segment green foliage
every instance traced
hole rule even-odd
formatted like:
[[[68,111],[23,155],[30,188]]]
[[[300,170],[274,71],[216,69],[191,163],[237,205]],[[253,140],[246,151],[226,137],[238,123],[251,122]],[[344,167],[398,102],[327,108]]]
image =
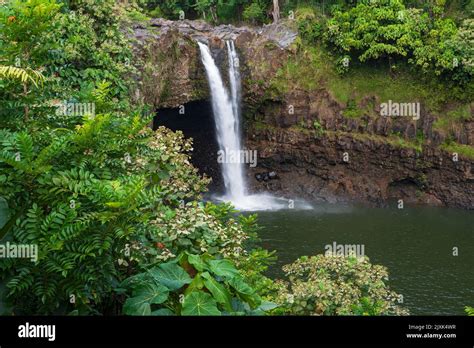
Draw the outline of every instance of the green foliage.
[[[424,43],[419,42],[414,48],[413,52],[414,58],[410,60],[427,71],[433,71],[439,76],[444,70],[452,70],[456,68],[455,59],[459,59],[456,54],[456,51],[452,43],[457,33],[457,28],[455,23],[449,19],[438,19],[434,21],[431,29],[424,38]]]
[[[357,118],[362,116],[363,114],[363,112],[358,106],[354,99],[349,99],[347,103],[346,108],[343,112],[343,114],[345,117],[352,118]]]
[[[466,104],[467,105],[461,105],[445,113],[434,122],[433,127],[436,129],[445,131],[449,133],[454,132],[458,128],[463,126],[464,122],[469,120],[471,118],[470,105]]]
[[[246,243],[255,230],[255,216],[239,217],[230,205],[201,204],[197,202],[209,181],[200,177],[190,163],[191,142],[183,139],[182,133],[160,128],[154,132],[148,127],[149,119],[141,116],[142,109],[139,105],[136,112],[125,111],[128,101],[130,44],[119,29],[121,23],[132,15],[112,1],[97,2],[70,1],[60,9],[50,1],[13,2],[2,9],[3,23],[12,27],[0,33],[1,58],[7,68],[2,69],[2,100],[18,108],[2,109],[0,140],[0,238],[11,243],[36,245],[39,251],[37,261],[22,259],[0,259],[0,299],[3,314],[116,314],[122,312],[159,315],[170,315],[167,307],[152,311],[150,306],[160,305],[187,286],[207,289],[214,297],[210,301],[207,293],[189,295],[184,308],[186,314],[213,313],[208,308],[205,313],[195,308],[213,301],[223,309],[223,288],[235,295],[240,313],[257,313],[258,297],[245,281],[236,279],[238,273],[232,263],[246,254]],[[142,273],[153,274],[158,283],[145,283],[133,289],[131,298],[127,302],[117,290],[123,280]],[[55,108],[61,100],[71,103],[94,102],[96,114],[80,115],[61,115]],[[189,262],[202,272],[197,279],[177,265],[176,255],[190,254]],[[28,29],[29,21],[42,22],[34,36],[26,35],[16,23],[17,18]],[[34,71],[45,76],[44,83],[24,89]],[[16,67],[15,55],[21,55],[24,66]],[[261,276],[256,269],[252,274],[252,280],[258,283]],[[23,122],[16,116],[30,116],[30,122]],[[203,252],[211,258],[208,264],[201,259]],[[27,7],[31,16],[22,16]],[[239,301],[240,296],[250,302]],[[33,39],[43,46],[37,47]]]
[[[263,275],[268,269],[268,267],[276,261],[275,251],[271,252],[264,249],[255,249],[235,260],[235,262],[244,280],[261,296],[264,301],[273,302],[278,289],[275,285],[273,280]]]
[[[180,267],[175,263],[164,263],[153,269],[149,270],[153,277],[161,284],[171,291],[179,289],[192,281],[188,274]]]
[[[52,48],[49,35],[44,34],[57,28],[54,18],[62,6],[53,0],[29,0],[25,1],[17,0],[13,0],[8,2],[6,6],[0,6],[0,34],[1,36],[0,45],[3,58],[10,58],[6,61],[11,65],[29,66],[33,65],[36,67],[44,63],[47,56],[47,51]],[[29,45],[32,41],[36,45]]]
[[[38,246],[38,259],[0,259],[0,314],[72,314],[183,315],[254,315],[287,313],[402,314],[389,303],[390,293],[380,279],[371,273],[376,266],[346,264],[338,265],[341,272],[362,283],[361,289],[334,274],[332,264],[301,260],[299,266],[306,262],[319,271],[317,279],[334,292],[324,291],[322,302],[314,302],[313,274],[285,288],[263,275],[275,258],[273,253],[252,247],[258,228],[255,215],[239,215],[230,204],[201,203],[201,195],[208,183],[190,163],[191,143],[183,139],[183,134],[162,128],[152,132],[143,105],[131,105],[128,94],[134,86],[131,46],[122,29],[125,23],[147,19],[134,2],[74,0],[59,2],[49,0],[12,0],[0,9],[0,241]],[[176,19],[181,13],[214,21],[243,19],[256,23],[267,23],[272,2],[265,0],[166,0],[148,2],[144,6],[160,15]],[[309,89],[318,89],[320,76],[313,75],[314,67],[327,59],[307,44],[317,42],[325,29],[324,18],[313,11],[298,10],[297,15],[302,55],[289,63],[281,77],[292,74]],[[445,39],[454,42],[428,56],[429,50],[419,50],[418,59],[422,65],[446,70],[453,46],[464,68],[470,64],[471,21],[458,30],[438,16],[437,31],[432,33],[432,44]],[[96,114],[62,115],[56,111],[60,101],[71,103],[94,103]],[[276,297],[299,296],[300,287],[305,290],[297,307],[283,300],[279,308],[273,303]],[[373,49],[367,57],[375,58],[391,51],[384,46]],[[339,285],[348,291],[348,297],[333,297]],[[387,33],[380,33],[382,40],[392,40]],[[315,133],[321,133],[321,125],[314,123]]]
[[[320,124],[318,120],[315,120],[313,123],[314,133],[315,131],[315,137],[317,138],[321,137],[324,133],[324,129],[321,124]]]
[[[284,266],[283,270],[290,281],[279,281],[280,290],[276,302],[282,305],[283,313],[301,315],[393,315],[408,314],[405,310],[399,307],[397,303],[400,297],[387,287],[388,273],[384,267],[372,264],[365,258],[317,255],[312,257],[302,257],[292,264]]]
[[[22,124],[9,112],[3,120],[0,141],[0,166],[1,238],[12,243],[37,245],[39,252],[36,262],[26,259],[0,259],[1,296],[2,308],[10,314],[115,314],[122,311],[123,296],[114,291],[123,280],[140,272],[153,274],[160,284],[146,283],[133,289],[132,298],[125,302],[124,312],[165,315],[171,312],[164,308],[151,312],[150,306],[163,303],[186,284],[191,285],[191,278],[175,263],[159,264],[187,252],[197,255],[191,262],[197,263],[201,253],[220,258],[202,265],[202,281],[216,298],[217,303],[222,303],[222,279],[209,278],[206,274],[220,274],[220,278],[235,276],[237,270],[221,257],[238,258],[246,253],[244,244],[255,227],[255,217],[236,217],[232,206],[197,203],[209,180],[199,177],[189,161],[191,142],[183,140],[183,135],[161,128],[154,132],[148,128],[149,119],[140,116],[140,107],[136,113],[123,112],[129,80],[124,78],[130,71],[126,65],[131,47],[119,30],[120,18],[111,17],[109,13],[120,10],[112,0],[99,3],[72,1],[60,12],[43,18],[43,28],[55,28],[51,33],[37,32],[45,47],[55,47],[55,54],[51,56],[40,50],[32,50],[31,37],[21,34],[19,26],[2,33],[2,43],[8,48],[2,52],[8,65],[15,62],[9,51],[17,48],[9,39],[14,37],[25,56],[34,57],[44,65],[45,82],[40,93],[28,91],[23,100],[39,107],[28,111],[34,121]],[[97,115],[59,115],[53,107],[60,99],[72,102],[94,102]],[[24,73],[29,68],[7,69],[4,75],[19,74],[20,80],[10,80],[2,92],[5,100],[16,101],[23,91]],[[207,299],[207,294],[192,295],[188,299],[185,313],[194,313],[196,305]],[[36,14],[48,2],[16,3],[17,7],[8,10],[21,13],[25,4],[34,6]],[[245,287],[245,283],[235,280],[233,285],[256,303],[256,295]],[[32,58],[28,63],[36,67]]]
[[[315,12],[313,8],[303,7],[296,10],[296,21],[299,35],[309,44],[313,44],[320,39],[323,33],[324,24],[322,16],[317,17]]]
[[[193,292],[186,297],[183,306],[182,314],[185,315],[202,316],[219,315],[222,313],[218,310],[216,301],[209,294],[202,292]]]
[[[449,48],[455,52],[455,60],[452,68],[454,72],[456,79],[461,81],[465,84],[470,83],[470,87],[472,92],[472,77],[474,74],[474,19],[470,18],[463,21],[456,34],[447,44]]]
[[[17,79],[24,83],[29,81],[37,87],[39,82],[44,82],[44,77],[40,72],[30,69],[31,68],[24,69],[12,66],[6,66],[0,65],[0,79]]]
[[[271,0],[175,0],[164,0],[162,1],[150,0],[140,4],[148,10],[148,14],[154,17],[164,17],[170,19],[176,20],[183,16],[187,19],[193,19],[200,18],[215,23],[221,23],[238,22],[242,20],[251,22],[255,24],[260,23],[265,23],[268,19],[267,11],[271,5]]]
[[[159,315],[212,315],[231,314],[235,315],[252,314],[263,314],[266,309],[274,307],[271,303],[263,301],[254,289],[246,283],[239,271],[229,259],[214,259],[211,255],[206,253],[201,255],[183,253],[176,259],[149,269],[125,280],[117,291],[122,293],[125,287],[133,295],[124,302],[123,313],[129,315],[148,315],[152,314]]]
[[[95,3],[87,1],[72,1],[69,10],[59,18],[59,28],[55,31],[56,35],[55,40],[61,42],[60,47],[57,51],[52,69],[61,79],[64,84],[59,85],[62,90],[81,90],[91,84],[96,85],[107,80],[110,84],[112,98],[125,98],[128,94],[128,86],[123,76],[134,72],[131,62],[132,57],[129,43],[120,29],[120,22],[125,15],[121,15],[121,8],[113,1],[108,0],[100,3]]]
[[[219,254],[229,257],[236,257],[245,254],[244,244],[249,238],[246,228],[236,222],[235,218],[227,217],[223,217],[222,209],[226,210],[226,206],[218,206],[209,202],[204,205],[193,202],[189,202],[174,212],[166,212],[160,215],[152,222],[157,230],[157,238],[163,245],[162,252],[157,256],[165,261],[172,258],[184,251],[192,253],[202,253],[207,252],[213,255]]]
[[[246,6],[243,12],[243,18],[246,20],[251,22],[255,24],[258,23],[263,23],[265,19],[265,8],[262,1],[256,1],[255,2],[251,2],[248,6]]]
[[[474,308],[472,307],[466,306],[465,308],[465,312],[466,312],[468,316],[474,316]]]
[[[155,250],[157,231],[151,219],[178,206],[182,200],[193,197],[204,188],[205,182],[200,182],[193,167],[185,164],[187,156],[166,146],[166,142],[172,143],[174,149],[184,150],[190,147],[174,134],[162,128],[155,134],[145,126],[148,121],[137,118],[113,118],[109,115],[100,115],[88,120],[78,130],[66,131],[46,144],[47,134],[37,134],[35,138],[26,133],[3,132],[0,154],[0,176],[7,177],[0,189],[0,196],[6,200],[15,222],[5,238],[18,244],[37,244],[40,252],[36,263],[23,259],[1,260],[2,277],[9,291],[8,295],[17,313],[52,313],[68,302],[68,296],[75,295],[76,307],[93,314],[98,310],[106,310],[113,286],[135,262],[149,263],[158,258],[148,250]],[[128,244],[130,251],[130,258],[123,256]]]
[[[470,159],[474,159],[474,146],[456,143],[456,142],[447,140],[449,141],[444,142],[441,146],[442,149],[450,153],[450,154],[454,154],[455,153],[459,155]]]
[[[162,11],[159,6],[157,6],[152,10],[148,11],[149,16],[151,16],[153,18],[159,18],[164,17],[164,15]]]
[[[180,11],[188,13],[192,8],[193,1],[187,0],[162,0],[158,1],[147,1],[146,7],[153,10],[153,15],[159,17],[163,16],[170,19],[179,19]]]
[[[342,53],[354,55],[362,62],[370,60],[388,59],[390,67],[393,70],[392,59],[399,59],[420,67],[426,72],[438,75],[445,74],[464,84],[472,84],[472,44],[472,21],[466,20],[463,25],[464,29],[459,31],[454,21],[448,18],[441,18],[442,7],[436,6],[430,9],[435,15],[430,17],[428,12],[414,8],[406,8],[401,0],[392,1],[363,1],[346,11],[338,10],[334,12],[333,16],[328,22],[325,37],[326,41]]]
[[[421,32],[427,25],[427,15],[420,16],[418,10],[407,10],[401,1],[360,2],[355,7],[345,11],[336,11],[328,22],[328,30],[326,34],[326,40],[344,52],[350,52],[354,51],[362,62],[367,60],[390,56],[406,56],[413,44],[421,39]]]
[[[48,77],[43,66],[50,61],[48,52],[55,48],[54,40],[51,39],[51,33],[57,29],[57,23],[53,20],[62,6],[51,0],[35,0],[21,1],[10,1],[6,6],[0,6],[0,65],[0,103],[0,125],[10,121],[13,117],[28,120],[32,108],[38,100],[46,100],[47,96],[31,92],[38,90],[38,84],[42,84]],[[8,116],[8,120],[4,119]]]
[[[123,77],[134,71],[130,63],[131,51],[129,44],[119,27],[121,16],[110,16],[110,12],[117,12],[119,8],[114,1],[107,1],[100,4],[78,1],[70,1],[68,6],[62,6],[54,1],[46,0],[31,0],[27,1],[12,1],[0,8],[0,64],[5,64],[2,68],[2,75],[21,77],[22,85],[15,80],[0,78],[0,123],[9,127],[20,127],[15,121],[22,117],[27,120],[33,113],[38,127],[46,127],[45,123],[51,124],[51,116],[54,112],[54,101],[63,100],[73,102],[91,103],[96,101],[85,93],[103,83],[109,83],[109,97],[115,110],[125,108],[127,104],[128,90],[132,83],[126,83]],[[42,82],[41,93],[37,93],[36,82]],[[70,127],[81,120],[68,120]],[[65,120],[56,120],[58,125],[64,126]],[[32,86],[27,86],[26,81],[33,81]]]
[[[2,231],[1,229],[6,225],[10,218],[10,212],[7,201],[2,197],[0,197],[0,231]],[[0,234],[0,241],[3,237],[3,234]],[[2,181],[6,179],[5,177],[2,177]]]

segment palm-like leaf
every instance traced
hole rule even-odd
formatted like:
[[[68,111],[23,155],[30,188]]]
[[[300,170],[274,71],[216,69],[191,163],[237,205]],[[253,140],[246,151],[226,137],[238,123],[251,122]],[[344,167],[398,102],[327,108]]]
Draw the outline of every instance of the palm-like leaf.
[[[34,70],[30,68],[26,68],[26,69],[13,66],[4,65],[0,65],[0,79],[8,79],[13,80],[11,79],[19,80],[23,83],[30,81],[37,87],[38,83],[42,83],[45,79],[44,75],[43,75],[38,71]]]

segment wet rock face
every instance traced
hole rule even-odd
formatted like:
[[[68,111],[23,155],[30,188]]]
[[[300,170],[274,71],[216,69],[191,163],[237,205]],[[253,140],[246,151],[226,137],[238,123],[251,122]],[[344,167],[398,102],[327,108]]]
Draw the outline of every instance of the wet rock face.
[[[257,29],[246,27],[237,27],[230,25],[223,25],[214,27],[201,20],[192,20],[172,21],[159,18],[135,26],[131,35],[135,44],[134,50],[140,72],[138,77],[140,86],[134,94],[137,99],[139,98],[157,108],[173,108],[192,101],[209,99],[209,95],[205,71],[202,65],[197,41],[203,42],[209,45],[214,57],[221,68],[226,68],[227,61],[225,40],[234,40],[240,59],[239,63],[241,71],[243,83],[244,98],[254,93],[252,82],[260,79],[267,80],[269,75],[273,74],[282,66],[288,53],[286,49],[296,38],[296,33],[283,23],[265,26]]]
[[[140,28],[134,30],[135,45],[134,49],[139,71],[139,87],[135,93],[135,98],[140,99],[156,108],[173,108],[191,101],[200,100],[208,98],[208,91],[204,68],[199,63],[199,55],[194,41],[188,37],[181,35],[177,29],[172,27],[151,27],[146,29]]]
[[[315,120],[324,130],[351,132],[384,136],[397,135],[404,139],[413,141],[420,137],[429,145],[438,146],[449,137],[461,144],[474,145],[474,103],[471,109],[473,117],[465,120],[461,126],[453,130],[450,135],[434,129],[433,125],[437,118],[421,108],[420,117],[417,121],[411,117],[393,117],[380,115],[380,108],[381,100],[374,96],[368,97],[359,104],[358,108],[363,110],[363,115],[354,118],[343,115],[347,106],[339,102],[325,89],[313,91],[292,90],[264,102],[255,110],[253,118],[273,127],[284,128],[295,126],[302,126],[308,128],[314,127]]]
[[[415,149],[398,148],[388,143],[372,139],[355,139],[350,133],[338,132],[328,132],[320,137],[292,129],[276,128],[260,130],[251,129],[248,134],[247,147],[256,150],[259,155],[257,168],[249,168],[248,179],[254,191],[270,191],[291,199],[301,197],[315,201],[336,202],[364,202],[379,206],[391,205],[396,207],[400,199],[406,204],[415,203],[450,206],[474,209],[474,180],[473,161],[464,158],[455,163],[447,152],[428,147],[421,153],[417,153]],[[262,181],[257,177],[264,169],[268,172],[274,171],[279,174],[275,180]]]
[[[264,172],[255,174],[255,179],[259,182],[265,181],[266,182],[270,180],[278,179],[278,176],[276,172],[272,171],[270,172]]]
[[[474,209],[474,160],[460,157],[456,163],[451,155],[437,147],[449,137],[453,137],[458,143],[474,145],[472,133],[474,126],[474,118],[468,119],[450,135],[441,132],[433,127],[436,117],[422,109],[420,119],[416,120],[409,117],[384,117],[380,115],[380,100],[376,97],[368,97],[357,106],[365,111],[361,116],[353,118],[345,116],[346,105],[339,103],[326,89],[313,91],[291,90],[261,104],[256,109],[247,131],[247,147],[258,152],[258,167],[250,170],[249,179],[255,191],[269,191],[295,198],[299,197],[330,202],[349,201],[367,202],[376,205],[396,204],[400,199],[407,203],[416,203],[451,206]],[[278,180],[262,182],[255,179],[254,174],[264,170],[279,172]],[[420,154],[414,147],[421,136],[423,140],[423,147]],[[345,152],[348,156],[347,163],[343,158]]]

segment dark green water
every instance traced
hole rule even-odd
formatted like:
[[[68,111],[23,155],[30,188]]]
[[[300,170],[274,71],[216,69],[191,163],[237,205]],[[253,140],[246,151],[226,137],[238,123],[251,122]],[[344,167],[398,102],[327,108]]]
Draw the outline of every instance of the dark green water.
[[[305,211],[292,210],[265,212],[259,212],[259,221],[263,229],[260,233],[261,245],[267,249],[277,250],[278,262],[268,272],[273,276],[282,277],[281,265],[293,262],[298,256],[324,253],[326,245],[335,242],[339,244],[364,244],[366,254],[372,263],[387,266],[390,275],[389,286],[404,297],[404,306],[408,308],[413,315],[463,315],[465,305],[474,306],[474,212],[441,208],[422,207],[399,209],[379,209],[363,207],[349,207],[325,206]],[[453,256],[453,247],[458,247],[459,256]]]

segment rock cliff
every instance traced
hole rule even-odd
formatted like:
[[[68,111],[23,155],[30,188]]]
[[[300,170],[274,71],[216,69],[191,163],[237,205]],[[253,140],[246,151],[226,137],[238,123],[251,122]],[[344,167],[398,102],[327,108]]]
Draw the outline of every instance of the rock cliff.
[[[201,63],[197,40],[208,43],[215,58],[223,70],[227,68],[225,40],[233,39],[239,53],[243,87],[243,111],[245,119],[245,135],[247,149],[258,150],[258,167],[248,169],[248,177],[251,188],[256,191],[271,191],[291,198],[303,197],[318,201],[357,201],[386,206],[401,199],[405,202],[452,206],[474,209],[474,173],[472,169],[473,158],[442,149],[441,145],[449,138],[467,146],[474,145],[473,105],[469,106],[471,117],[447,133],[432,126],[440,116],[432,114],[421,106],[419,120],[408,117],[380,117],[381,99],[375,94],[366,96],[355,106],[363,112],[356,117],[348,117],[347,111],[350,106],[337,100],[325,86],[308,90],[301,88],[291,88],[286,91],[274,91],[272,80],[296,52],[298,41],[297,33],[288,22],[256,28],[225,25],[214,27],[202,21],[173,21],[154,19],[148,22],[134,25],[132,36],[136,42],[135,51],[141,72],[137,97],[152,105],[155,109],[174,108],[192,102],[209,100],[209,93],[204,69]],[[277,176],[271,180],[256,180],[255,175],[266,172],[276,172]]]

